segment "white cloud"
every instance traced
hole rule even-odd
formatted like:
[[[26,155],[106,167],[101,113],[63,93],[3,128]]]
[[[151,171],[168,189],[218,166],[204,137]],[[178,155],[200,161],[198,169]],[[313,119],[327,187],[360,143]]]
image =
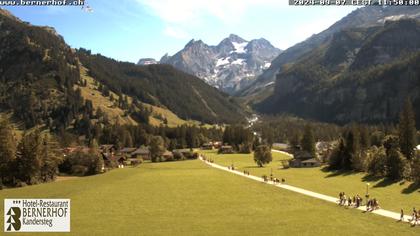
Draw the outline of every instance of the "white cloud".
[[[186,39],[190,38],[190,35],[188,33],[181,29],[173,26],[168,26],[164,29],[163,33],[168,36],[179,39]]]

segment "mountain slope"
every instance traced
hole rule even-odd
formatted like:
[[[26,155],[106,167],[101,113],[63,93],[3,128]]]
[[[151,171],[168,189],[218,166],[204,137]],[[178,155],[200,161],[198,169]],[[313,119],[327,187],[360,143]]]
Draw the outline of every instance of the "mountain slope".
[[[12,113],[15,119],[23,122],[26,128],[42,125],[59,132],[77,127],[83,129],[82,124],[86,124],[89,120],[93,126],[98,118],[98,108],[107,115],[110,121],[118,120],[123,124],[143,123],[147,121],[156,125],[163,124],[174,125],[188,123],[193,119],[208,123],[231,122],[237,122],[243,119],[240,108],[235,101],[193,76],[184,73],[166,65],[139,66],[128,63],[122,63],[97,55],[89,55],[86,50],[77,51],[70,48],[60,36],[52,28],[34,26],[21,21],[5,10],[0,9],[0,113]],[[112,93],[114,101],[109,100]],[[85,67],[90,71],[86,75]],[[121,97],[122,101],[115,101]]]
[[[176,68],[188,73],[195,75],[205,81],[209,84],[221,90],[232,94],[239,90],[250,83],[267,68],[269,67],[271,62],[282,51],[272,46],[270,42],[262,38],[249,41],[249,42],[233,34],[223,40],[217,46],[210,46],[199,40],[192,40],[180,51],[172,56],[165,55],[160,61],[161,64],[168,64],[172,65]]]
[[[236,122],[243,119],[239,106],[233,99],[208,85],[196,77],[177,70],[169,65],[158,65],[140,66],[130,63],[119,62],[99,55],[92,55],[83,49],[76,52],[83,65],[89,69],[89,75],[93,77],[101,83],[107,86],[110,90],[125,94],[137,99],[142,102],[154,105],[165,107],[172,111],[180,117],[187,120],[192,119],[209,123],[228,122]]]
[[[303,117],[332,122],[345,123],[353,121],[370,122],[392,122],[396,120],[400,108],[407,97],[411,98],[414,104],[420,104],[420,69],[419,65],[420,53],[420,23],[415,20],[402,20],[394,22],[388,22],[382,27],[377,27],[349,29],[335,33],[331,39],[304,56],[294,64],[284,70],[278,75],[273,95],[257,105],[257,109],[265,113],[291,113]],[[416,105],[416,112],[420,115],[420,107]]]
[[[50,127],[57,128],[68,125],[75,116],[83,109],[83,101],[79,94],[73,90],[73,85],[80,80],[78,65],[77,61],[72,50],[53,29],[45,27],[36,27],[20,21],[8,12],[0,9],[0,111],[12,112],[16,118],[24,122],[26,127],[33,127],[34,125],[48,123]]]
[[[255,100],[251,98],[266,98],[273,89],[276,76],[279,72],[293,64],[308,53],[330,40],[333,35],[341,30],[353,28],[369,28],[375,26],[381,26],[388,20],[397,20],[403,18],[409,18],[420,19],[420,9],[416,7],[364,7],[354,11],[322,32],[312,36],[306,40],[291,47],[281,53],[278,57],[273,60],[270,67],[251,84],[240,91],[239,96],[249,97],[248,99],[250,103],[255,103],[262,100]]]

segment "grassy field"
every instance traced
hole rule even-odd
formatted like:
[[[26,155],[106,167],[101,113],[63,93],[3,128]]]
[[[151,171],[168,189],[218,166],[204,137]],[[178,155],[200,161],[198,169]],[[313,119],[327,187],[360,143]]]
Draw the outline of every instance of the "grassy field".
[[[368,176],[362,173],[346,172],[330,172],[321,167],[319,168],[293,168],[285,169],[281,168],[281,161],[289,157],[279,153],[273,153],[273,162],[263,168],[258,168],[254,162],[252,154],[247,155],[245,154],[219,155],[214,151],[203,151],[208,158],[214,159],[215,163],[227,166],[232,164],[240,170],[248,170],[252,175],[261,176],[264,174],[269,175],[272,169],[274,177],[280,178],[284,178],[288,184],[332,196],[338,196],[339,191],[344,191],[348,195],[352,196],[358,194],[364,197],[366,190],[366,184],[370,183],[369,192],[370,196],[378,199],[382,208],[399,212],[402,207],[408,215],[413,207],[420,208],[420,188],[410,183],[398,182],[393,182],[378,178]]]
[[[197,160],[193,161],[154,164],[147,163],[139,167],[115,170],[105,174],[16,189],[0,190],[0,198],[71,198],[71,235],[288,235],[419,235],[420,227],[412,228],[407,224],[397,223],[392,220],[371,214],[367,214],[354,210],[348,210],[332,204],[250,180],[208,167],[203,163]],[[4,214],[1,205],[0,214]],[[3,229],[3,219],[0,225]]]

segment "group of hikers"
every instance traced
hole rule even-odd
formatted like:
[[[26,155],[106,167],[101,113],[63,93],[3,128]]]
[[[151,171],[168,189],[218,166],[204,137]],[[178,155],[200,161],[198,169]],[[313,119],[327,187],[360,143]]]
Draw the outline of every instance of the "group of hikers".
[[[210,163],[214,163],[214,160],[212,159],[208,159],[203,155],[201,155],[201,158],[205,161],[209,162]]]
[[[348,207],[353,206],[356,208],[357,208],[363,205],[363,198],[362,198],[357,194],[358,195],[352,197],[351,199],[350,195],[348,198],[344,192],[340,192],[339,195],[339,202],[338,200],[339,205]],[[369,211],[371,211],[376,210],[380,208],[379,203],[379,201],[375,198],[367,200],[366,206],[366,210]],[[368,199],[369,196],[367,194],[366,198]]]
[[[345,192],[340,192],[339,197],[338,204],[341,206],[352,207],[358,208],[363,205],[363,198],[358,195],[352,197],[346,196]],[[379,201],[375,198],[369,200],[369,195],[366,195],[367,202],[366,203],[366,211],[372,211],[380,209]],[[414,207],[411,215],[411,219],[407,219],[413,226],[420,225],[420,208],[418,211]],[[279,184],[280,180],[271,174],[270,177],[263,175],[262,178],[265,183],[270,181],[275,184]],[[204,156],[201,156],[203,160],[213,164],[215,160],[208,159]],[[403,208],[401,210],[400,221],[405,221],[404,216],[405,217]],[[236,170],[233,164],[227,167],[230,170]],[[250,176],[250,172],[244,169],[243,174]],[[285,178],[281,178],[281,183],[285,184]]]
[[[416,208],[414,207],[412,212],[411,219],[407,220],[413,225],[411,226],[420,225],[420,210],[416,210]],[[400,221],[404,221],[404,212],[402,208],[401,210],[401,214]]]
[[[272,175],[271,174],[269,179],[267,175],[263,175],[261,178],[265,181],[263,182],[268,182],[270,181],[276,184],[279,184],[280,182],[280,180]],[[281,183],[285,184],[283,183],[285,183],[285,179],[283,177],[281,180]]]

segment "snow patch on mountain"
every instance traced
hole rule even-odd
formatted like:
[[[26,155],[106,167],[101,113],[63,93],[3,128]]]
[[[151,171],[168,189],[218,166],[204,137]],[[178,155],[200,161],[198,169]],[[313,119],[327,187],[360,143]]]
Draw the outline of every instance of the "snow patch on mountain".
[[[233,45],[235,49],[236,50],[231,52],[231,53],[235,52],[239,54],[243,54],[247,52],[246,47],[248,44],[248,42],[240,43],[232,42]]]
[[[252,83],[256,77],[263,73],[264,70],[268,68],[272,60],[280,54],[281,50],[272,46],[270,42],[262,38],[249,41],[243,39],[236,35],[232,34],[224,39],[216,46],[210,46],[199,40],[192,40],[186,44],[185,48],[172,56],[164,55],[159,63],[166,64],[170,64],[176,68],[195,75],[203,80],[207,83],[225,92],[233,94],[244,87]]]

